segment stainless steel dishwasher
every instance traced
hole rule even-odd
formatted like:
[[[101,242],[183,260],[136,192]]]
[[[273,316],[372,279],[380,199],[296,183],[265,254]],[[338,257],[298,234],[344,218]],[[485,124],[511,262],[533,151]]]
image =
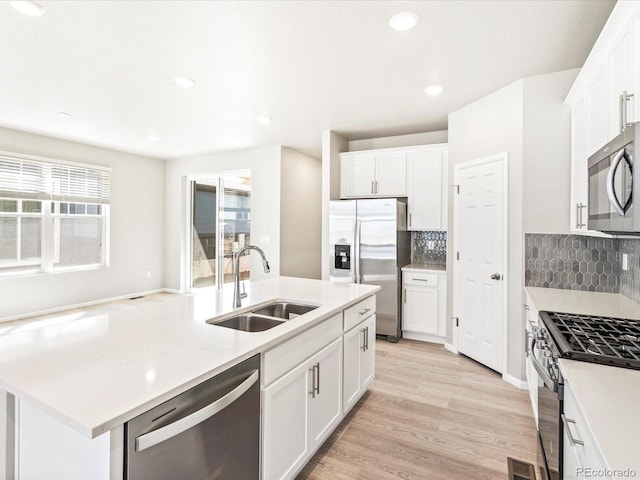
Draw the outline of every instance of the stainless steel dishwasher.
[[[260,357],[257,355],[196,386],[184,393],[148,411],[125,424],[125,480],[255,480],[259,478],[260,408],[259,372]]]

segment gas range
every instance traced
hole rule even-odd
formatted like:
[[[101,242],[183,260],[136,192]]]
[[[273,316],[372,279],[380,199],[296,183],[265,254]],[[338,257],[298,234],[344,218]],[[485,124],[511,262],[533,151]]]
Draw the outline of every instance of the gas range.
[[[556,354],[558,358],[565,358],[607,365],[640,370],[640,321],[635,320],[556,312],[541,311],[540,316],[544,326],[550,335],[557,350]]]

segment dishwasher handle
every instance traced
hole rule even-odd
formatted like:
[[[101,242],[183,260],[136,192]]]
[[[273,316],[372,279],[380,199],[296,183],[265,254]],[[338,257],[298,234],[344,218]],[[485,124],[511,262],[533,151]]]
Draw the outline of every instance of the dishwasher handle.
[[[238,399],[258,381],[259,377],[259,370],[256,369],[241,383],[231,391],[219,399],[197,411],[192,414],[156,430],[139,436],[135,440],[135,450],[139,452],[156,445],[194,427],[215,415]]]

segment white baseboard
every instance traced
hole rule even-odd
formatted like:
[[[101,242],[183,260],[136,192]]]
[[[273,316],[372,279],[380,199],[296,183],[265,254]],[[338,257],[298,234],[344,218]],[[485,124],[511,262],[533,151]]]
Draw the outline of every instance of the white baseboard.
[[[133,293],[107,298],[74,304],[48,309],[20,314],[0,318],[0,323],[18,320],[42,315],[46,315],[67,310],[87,307],[111,302],[124,300],[163,292],[172,293],[179,293],[179,292],[161,288],[142,292]]]
[[[446,349],[453,353],[458,354],[458,352],[456,348],[452,344],[445,341],[444,345],[445,349]]]
[[[181,294],[185,293],[185,291],[177,289],[163,288],[165,289],[162,289],[163,292],[175,294]]]
[[[527,390],[528,388],[528,384],[526,380],[521,380],[516,378],[509,374],[503,374],[502,379],[507,382],[511,384],[518,388],[523,390]]]
[[[420,333],[407,331],[403,331],[402,337],[407,339],[440,344],[445,344],[445,338],[439,336]]]

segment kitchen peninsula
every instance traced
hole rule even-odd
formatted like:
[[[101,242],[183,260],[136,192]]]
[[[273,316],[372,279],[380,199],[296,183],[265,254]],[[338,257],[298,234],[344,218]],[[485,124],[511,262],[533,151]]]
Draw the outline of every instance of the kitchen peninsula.
[[[103,314],[88,313],[70,319],[62,313],[40,328],[14,332],[0,337],[0,388],[16,398],[16,465],[21,479],[36,478],[44,472],[52,478],[123,479],[124,465],[124,424],[131,419],[213,377],[256,354],[261,354],[262,421],[264,426],[266,392],[291,370],[300,367],[320,350],[335,343],[339,351],[338,412],[308,446],[308,451],[289,466],[282,458],[269,466],[270,455],[263,453],[263,468],[283,468],[277,475],[292,476],[303,466],[364,392],[373,375],[373,359],[375,348],[375,294],[379,287],[284,277],[278,277],[250,283],[241,311],[277,300],[288,300],[318,306],[313,310],[262,332],[245,332],[206,323],[210,319],[233,311],[230,292],[181,295],[134,309]],[[347,371],[354,362],[345,359],[354,354],[368,356],[360,363],[370,369],[370,374]],[[32,455],[31,436],[51,448]],[[325,375],[322,385],[331,383],[330,376]]]

